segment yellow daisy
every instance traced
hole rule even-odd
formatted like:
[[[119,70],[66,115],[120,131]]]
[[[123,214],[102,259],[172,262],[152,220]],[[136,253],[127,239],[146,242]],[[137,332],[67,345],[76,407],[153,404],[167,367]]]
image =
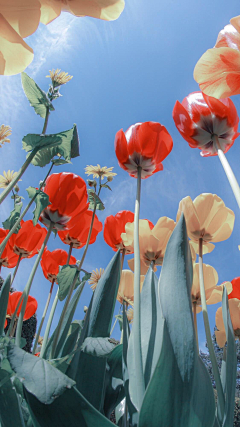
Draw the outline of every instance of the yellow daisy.
[[[6,188],[15,177],[16,177],[17,173],[12,170],[13,171],[8,170],[7,172],[3,171],[3,175],[0,175],[0,188]]]
[[[52,69],[54,70],[49,70],[50,75],[46,76],[51,78],[52,82],[55,87],[58,86],[65,84],[71,80],[74,77],[67,74],[69,73],[59,70],[61,69],[55,69],[57,70]]]
[[[89,280],[89,284],[92,285],[91,288],[93,290],[95,290],[97,286],[98,282],[103,274],[104,273],[104,269],[102,268],[101,269],[100,267],[99,272],[97,268],[95,272],[93,269],[91,276]]]
[[[118,174],[112,172],[113,168],[114,167],[107,168],[106,166],[102,167],[101,168],[99,164],[97,166],[87,165],[85,169],[85,173],[88,175],[93,175],[93,178],[104,177],[108,178],[109,181],[111,181],[113,177],[114,176]]]
[[[5,142],[10,143],[10,139],[6,138],[10,135],[11,135],[12,131],[10,126],[5,126],[4,124],[0,126],[0,148]]]
[[[127,311],[127,318],[129,322],[129,323],[133,323],[134,313],[134,309],[130,307]]]

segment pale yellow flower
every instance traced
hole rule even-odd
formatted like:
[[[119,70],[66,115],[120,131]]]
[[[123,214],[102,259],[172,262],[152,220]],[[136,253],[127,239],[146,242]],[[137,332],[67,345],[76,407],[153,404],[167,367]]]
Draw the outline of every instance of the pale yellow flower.
[[[0,148],[5,142],[10,143],[10,139],[8,138],[7,137],[11,135],[12,131],[11,132],[11,127],[9,126],[5,126],[4,124],[0,126]]]
[[[122,305],[123,301],[130,305],[133,305],[134,297],[134,274],[132,271],[128,270],[122,270],[122,272],[118,290],[117,299]],[[143,274],[140,277],[140,292],[142,289],[143,283],[145,278]]]
[[[10,183],[16,177],[17,173],[12,170],[13,171],[8,170],[7,172],[5,171],[3,171],[3,175],[0,175],[0,188],[6,188]]]
[[[235,338],[240,338],[240,300],[236,298],[235,298],[228,300],[229,306],[229,310],[233,328],[234,332]],[[222,313],[222,307],[221,307],[217,309],[215,320],[218,331],[215,331],[216,340],[218,344],[219,347],[224,347],[224,346],[226,342],[226,335],[223,318]]]
[[[96,267],[96,271],[93,270],[90,278],[88,282],[89,282],[90,285],[92,285],[91,288],[93,290],[95,290],[100,279],[104,272],[104,270],[105,269],[101,268],[98,270]]]
[[[134,315],[134,310],[131,306],[127,311],[126,316],[127,314],[127,318],[129,322],[129,323],[133,323]]]
[[[88,175],[93,175],[93,178],[97,178],[100,177],[105,178],[103,177],[110,178],[111,181],[111,179],[112,177],[117,175],[117,174],[112,172],[113,168],[114,167],[107,168],[106,166],[102,167],[101,168],[99,164],[97,166],[87,165],[85,169],[85,173]]]
[[[69,73],[59,70],[61,69],[55,69],[57,70],[51,69],[53,70],[49,70],[50,75],[45,76],[48,77],[50,77],[54,86],[59,86],[65,84],[71,80],[74,77],[67,74]]]

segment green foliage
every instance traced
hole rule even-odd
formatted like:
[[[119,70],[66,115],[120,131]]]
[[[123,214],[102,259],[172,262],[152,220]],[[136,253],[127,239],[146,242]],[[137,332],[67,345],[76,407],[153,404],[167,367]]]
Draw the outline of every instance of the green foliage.
[[[95,208],[95,204],[97,210],[103,210],[105,209],[104,205],[99,197],[92,188],[87,190],[88,191],[89,209],[93,210]]]
[[[27,98],[28,98],[30,104],[38,115],[45,119],[47,110],[47,107],[50,111],[54,111],[54,107],[53,106],[49,100],[45,92],[41,90],[37,84],[35,83],[33,79],[28,76],[24,71],[21,75],[23,89]]]
[[[42,150],[46,148],[55,148],[57,151],[57,148],[61,143],[62,142],[60,134],[41,135],[37,134],[28,134],[23,137],[22,142],[23,149],[27,152],[29,152],[35,149]],[[33,164],[37,165],[35,160],[36,154],[33,159],[32,162]],[[45,163],[46,164],[50,162]]]
[[[108,356],[115,347],[115,344],[112,343],[109,338],[105,338],[99,337],[97,338],[87,337],[84,341],[81,347],[82,352],[85,353],[89,354],[93,356],[102,357],[104,357]]]
[[[122,344],[115,346],[115,347],[110,354],[107,359],[107,366],[104,385],[104,411],[105,415],[109,418],[111,414],[114,409],[122,400],[125,396],[123,381],[122,370]]]
[[[74,321],[70,326],[66,340],[61,354],[62,356],[63,357],[69,354],[73,351],[81,333],[83,326],[84,321],[82,320],[80,321]]]
[[[54,135],[49,135],[54,137],[58,140],[58,144],[44,147],[35,155],[32,161],[32,165],[43,167],[49,163],[52,160],[55,165],[61,165],[65,163],[71,163],[71,158],[75,158],[75,157],[79,156],[79,143],[76,124],[74,124],[72,128]],[[53,159],[55,155],[62,158]]]
[[[9,294],[11,286],[11,275],[9,274],[5,280],[1,289],[0,296],[0,335],[1,337],[4,333],[4,326],[6,318],[8,301],[9,297]]]
[[[33,221],[34,227],[37,223],[39,218],[42,211],[50,204],[48,195],[42,191],[33,187],[28,187],[26,190],[28,193],[29,198],[32,199],[34,196],[34,199],[36,206],[33,212]]]
[[[9,218],[2,223],[4,228],[8,230],[12,230],[11,229],[18,220],[20,216],[23,204],[22,202],[22,198],[20,196],[16,195],[14,197],[14,208],[11,212]],[[14,233],[17,234],[21,226],[19,225]]]
[[[79,286],[80,282],[79,275],[79,271],[77,267],[72,265],[64,265],[61,269],[57,276],[58,283],[59,289],[58,297],[60,301],[64,300],[68,294],[70,288],[76,275],[77,275],[77,279],[75,287],[75,289]]]
[[[20,407],[19,399],[15,389],[11,381],[10,376],[4,369],[0,369],[0,419],[1,427],[8,427],[12,426],[17,427],[26,427],[24,421],[22,413]]]

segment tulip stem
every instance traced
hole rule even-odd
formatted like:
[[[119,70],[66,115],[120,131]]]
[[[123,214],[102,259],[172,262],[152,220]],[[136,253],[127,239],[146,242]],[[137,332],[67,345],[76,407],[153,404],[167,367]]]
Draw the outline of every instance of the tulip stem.
[[[218,138],[215,134],[213,137],[214,145],[217,150],[218,156],[225,172],[233,192],[239,208],[240,208],[240,190],[239,185],[232,170],[226,157],[220,146]]]
[[[22,258],[22,254],[20,254],[18,258],[18,260],[15,268],[14,271],[11,284],[12,285],[14,280],[19,267],[20,262]]]
[[[140,204],[141,182],[141,167],[138,167],[137,182],[137,191],[135,204],[134,227],[134,319],[132,331],[133,332],[134,354],[136,373],[137,384],[136,389],[137,394],[138,398],[138,410],[140,410],[144,395],[145,391],[144,377],[143,372],[142,354],[141,343],[141,324],[140,301],[140,259],[139,236],[139,218]]]
[[[22,213],[19,218],[9,232],[5,238],[2,242],[0,246],[0,256],[1,256],[9,239],[12,235],[17,229],[20,224],[21,221],[25,215],[26,214],[36,198],[38,194],[37,192],[30,201]],[[41,188],[44,186],[47,179],[54,165],[53,162],[44,180],[39,187],[41,191]]]
[[[51,222],[47,233],[44,241],[36,259],[27,283],[23,291],[23,302],[20,313],[17,327],[16,336],[16,340],[15,344],[20,347],[20,343],[22,330],[23,319],[27,303],[27,301],[31,287],[34,277],[41,259],[44,250],[46,246],[51,233],[54,225],[55,224]]]
[[[56,279],[53,279],[51,285],[51,287],[49,293],[44,310],[40,324],[35,338],[35,341],[32,353],[35,354],[38,342],[38,341],[42,328],[46,315],[49,305],[52,293],[55,280]]]
[[[47,323],[45,331],[42,345],[40,353],[40,357],[43,357],[48,341],[48,339],[52,323],[53,319],[56,309],[58,302],[59,287],[56,293],[54,301],[52,305],[52,306]]]
[[[194,320],[194,324],[196,339],[197,347],[199,353],[199,349],[198,334],[197,319],[196,307],[197,309],[197,303],[195,302],[192,303],[193,308]]]
[[[122,251],[121,264],[121,272],[123,269],[124,260],[126,251],[125,247]]]
[[[201,237],[199,240],[199,275],[200,289],[202,309],[205,329],[206,336],[208,348],[212,365],[213,373],[216,385],[218,399],[222,420],[224,415],[225,401],[222,385],[219,372],[215,354],[212,341],[207,309],[205,290],[204,282],[203,269],[202,251],[203,241]]]
[[[46,114],[44,122],[43,130],[42,131],[42,135],[45,135],[48,123],[48,120],[50,112],[49,107],[46,107]]]
[[[69,265],[70,260],[72,252],[73,244],[71,241],[69,249],[68,256],[67,260],[66,265]]]
[[[15,319],[17,315],[18,310],[23,299],[23,294],[22,294],[19,300],[13,315],[11,319],[11,320],[6,336],[12,336],[12,331],[14,327],[15,321]]]

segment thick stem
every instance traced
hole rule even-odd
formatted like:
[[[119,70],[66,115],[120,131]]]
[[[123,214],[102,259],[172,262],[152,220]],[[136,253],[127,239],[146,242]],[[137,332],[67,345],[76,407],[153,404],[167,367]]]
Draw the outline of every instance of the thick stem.
[[[43,357],[48,341],[50,331],[53,319],[56,309],[58,303],[58,299],[59,289],[58,289],[56,294],[55,297],[50,313],[47,323],[46,329],[45,330],[44,337],[40,353],[40,357]]]
[[[239,207],[240,209],[240,190],[239,185],[232,170],[224,153],[221,148],[219,143],[218,138],[215,134],[213,137],[214,144],[217,150],[218,156],[220,160],[225,172],[233,192],[236,200]]]
[[[49,107],[47,107],[46,110],[46,114],[43,128],[42,133],[42,135],[45,135],[48,123],[48,120],[50,112]]]
[[[68,256],[67,260],[66,265],[69,265],[70,260],[72,252],[73,244],[71,241],[69,249]]]
[[[48,230],[47,234],[40,250],[34,264],[27,283],[23,291],[24,297],[22,306],[17,327],[16,336],[16,342],[15,342],[17,346],[20,346],[21,335],[22,331],[23,318],[25,311],[28,297],[34,277],[41,259],[44,250],[49,238],[54,225],[55,224],[51,223]]]
[[[134,228],[134,314],[133,331],[134,353],[136,373],[137,383],[138,405],[138,409],[140,410],[145,390],[142,359],[141,338],[141,324],[140,301],[140,258],[139,235],[139,219],[140,203],[141,181],[141,167],[138,167],[137,188],[136,200],[135,205]]]
[[[20,254],[18,258],[18,260],[15,268],[14,271],[11,284],[12,285],[14,280],[19,267],[20,262],[22,258],[22,254]]]
[[[194,322],[194,326],[195,330],[196,340],[198,352],[199,352],[199,348],[198,335],[197,318],[197,311],[196,313],[197,303],[195,302],[192,303],[193,308]]]
[[[35,354],[38,343],[38,341],[42,328],[46,315],[49,305],[52,293],[55,280],[56,279],[53,279],[51,285],[51,287],[49,293],[44,310],[40,324],[35,338],[35,341],[32,353]]]
[[[17,183],[27,168],[38,151],[39,149],[39,147],[35,147],[29,155],[25,162],[18,172],[15,178],[11,181],[7,187],[2,193],[0,196],[0,204],[2,203]]]
[[[201,237],[199,240],[199,275],[200,289],[202,309],[205,329],[206,337],[211,361],[212,365],[213,373],[216,385],[218,400],[220,408],[222,420],[224,414],[225,400],[221,381],[215,354],[212,341],[207,309],[205,290],[204,283],[203,269],[202,250],[202,246],[203,242]]]

